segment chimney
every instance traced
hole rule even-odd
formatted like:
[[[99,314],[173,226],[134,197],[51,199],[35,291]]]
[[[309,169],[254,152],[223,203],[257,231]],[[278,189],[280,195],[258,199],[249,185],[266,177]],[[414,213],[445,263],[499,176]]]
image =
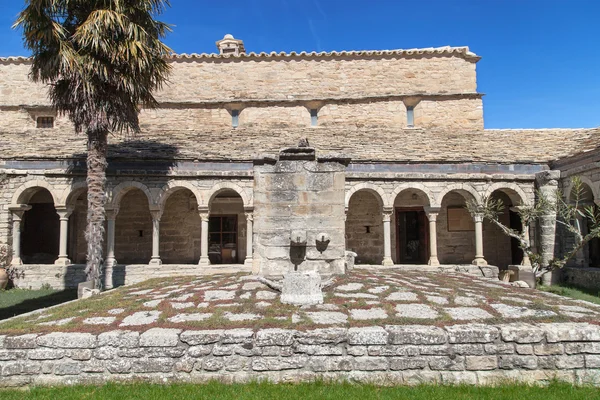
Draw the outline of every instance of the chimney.
[[[220,55],[232,55],[236,56],[241,54],[245,54],[245,50],[244,45],[242,40],[236,39],[230,34],[226,34],[223,39],[216,42],[217,47]]]

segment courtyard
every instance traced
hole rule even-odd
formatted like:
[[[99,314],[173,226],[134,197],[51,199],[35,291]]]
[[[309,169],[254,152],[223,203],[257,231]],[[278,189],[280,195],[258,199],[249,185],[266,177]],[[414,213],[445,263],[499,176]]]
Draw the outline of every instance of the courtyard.
[[[117,329],[145,331],[151,328],[208,329],[250,328],[254,329],[279,328],[304,330],[327,327],[350,327],[418,324],[441,326],[470,323],[500,324],[514,322],[579,322],[600,323],[600,305],[531,289],[519,288],[500,281],[462,273],[391,269],[366,267],[336,278],[330,286],[324,288],[325,304],[298,307],[279,303],[279,294],[248,274],[224,274],[157,278],[106,292],[100,296],[59,306],[10,320],[0,324],[2,332],[8,334],[59,332],[88,332],[96,334]]]

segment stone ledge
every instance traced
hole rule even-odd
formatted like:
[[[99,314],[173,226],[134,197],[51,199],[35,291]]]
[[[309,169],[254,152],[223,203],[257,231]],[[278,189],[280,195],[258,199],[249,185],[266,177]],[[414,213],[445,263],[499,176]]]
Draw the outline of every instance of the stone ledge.
[[[493,384],[508,380],[529,383],[544,383],[554,378],[576,384],[589,384],[600,386],[600,326],[585,323],[523,324],[496,325],[457,325],[441,328],[433,326],[417,325],[353,328],[331,328],[306,331],[275,329],[186,330],[153,328],[141,333],[119,330],[98,334],[56,332],[44,335],[32,334],[2,337],[0,341],[0,386],[53,385],[146,379],[155,382],[203,382],[213,378],[229,382],[246,382],[262,377],[273,381],[299,381],[317,378],[328,380],[356,380],[361,382],[410,384],[424,382],[482,384]]]

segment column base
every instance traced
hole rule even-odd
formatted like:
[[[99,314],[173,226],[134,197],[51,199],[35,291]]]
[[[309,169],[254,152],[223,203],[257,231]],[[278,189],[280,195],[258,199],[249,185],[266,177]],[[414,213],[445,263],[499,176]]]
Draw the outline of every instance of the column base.
[[[207,256],[203,257],[201,255],[198,265],[202,266],[206,266],[210,265],[210,261],[208,257]]]
[[[384,266],[393,266],[394,264],[393,260],[390,258],[384,258],[382,264]]]
[[[472,261],[472,265],[481,266],[486,266],[488,265],[487,261],[483,258],[477,258]]]
[[[14,266],[23,265],[22,259],[19,257],[13,257],[12,262],[11,260],[11,265]]]
[[[245,258],[244,262],[244,266],[248,267],[252,267],[253,265],[253,260],[254,259],[246,257],[248,258]]]
[[[437,257],[430,257],[429,262],[428,260],[428,265],[433,266],[440,266],[440,263]]]
[[[72,264],[70,259],[69,259],[66,257],[59,257],[55,262],[54,264],[57,265],[62,266],[66,266]]]
[[[162,265],[162,262],[160,258],[154,258],[150,260],[149,265]]]

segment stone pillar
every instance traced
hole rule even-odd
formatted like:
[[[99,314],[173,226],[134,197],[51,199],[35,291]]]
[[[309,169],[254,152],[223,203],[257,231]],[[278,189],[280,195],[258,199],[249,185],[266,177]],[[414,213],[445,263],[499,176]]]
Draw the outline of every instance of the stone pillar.
[[[253,211],[249,210],[245,212],[246,220],[246,257],[244,263],[245,266],[251,267],[253,263]]]
[[[107,290],[114,287],[113,280],[113,270],[117,263],[114,252],[115,246],[115,225],[116,217],[118,213],[119,209],[115,208],[106,210],[107,226],[107,255],[105,263],[104,282],[104,286]]]
[[[383,260],[382,265],[386,266],[390,266],[394,265],[393,261],[391,257],[391,218],[393,211],[392,209],[384,209],[382,217],[383,217],[384,251],[384,256]]]
[[[483,266],[488,264],[484,257],[483,248],[483,214],[474,214],[473,217],[475,224],[475,258],[472,262],[473,265]]]
[[[153,231],[152,232],[152,254],[150,262],[151,265],[158,265],[162,264],[159,253],[160,234],[160,219],[163,211],[157,210],[151,210]]]
[[[12,237],[13,237],[12,246],[13,255],[12,258],[11,265],[22,265],[23,263],[21,257],[21,223],[24,212],[30,210],[32,207],[24,204],[9,206],[9,209],[12,213],[13,226]]]
[[[529,227],[525,226],[522,228],[524,229],[523,234],[525,240],[526,240],[529,244],[531,248],[530,236]],[[526,266],[531,266],[531,262],[526,252],[523,252],[523,259],[521,265]]]
[[[440,263],[437,256],[437,217],[440,211],[440,208],[429,207],[425,207],[425,212],[429,221],[429,235],[430,257],[427,265],[434,266],[439,266]]]
[[[57,208],[56,211],[59,216],[60,224],[59,252],[56,262],[55,260],[55,265],[59,265],[64,266],[71,264],[71,262],[68,257],[67,251],[68,227],[69,217],[74,209],[63,206],[62,208]]]
[[[199,265],[206,266],[210,265],[208,254],[208,241],[209,219],[209,210],[204,208],[199,208],[199,212],[201,220],[201,256],[199,261]]]
[[[574,259],[575,259],[575,263],[577,267],[588,267],[587,259],[586,255],[587,245],[582,246],[584,247],[579,248],[576,253]],[[585,218],[581,216],[577,216],[577,222],[579,229],[580,233],[585,236],[587,232],[587,222]]]
[[[555,256],[556,224],[556,214],[550,210],[547,214],[541,216],[539,220],[539,246],[541,262],[542,266],[547,266]],[[560,171],[554,170],[540,172],[536,174],[536,180],[539,192],[552,204],[556,204],[556,199],[558,186],[558,182],[560,178]],[[547,285],[558,282],[559,274],[548,272],[543,277],[543,283]]]

